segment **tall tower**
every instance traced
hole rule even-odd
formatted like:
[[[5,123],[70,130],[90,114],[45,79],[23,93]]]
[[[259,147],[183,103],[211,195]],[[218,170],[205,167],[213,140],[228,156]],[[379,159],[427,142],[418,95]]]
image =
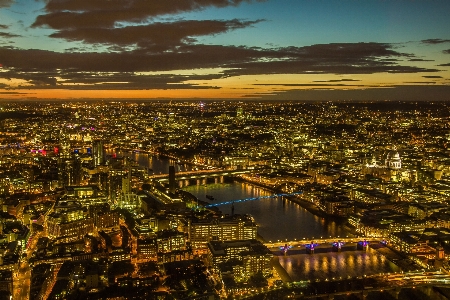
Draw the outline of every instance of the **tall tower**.
[[[242,107],[238,107],[236,111],[236,117],[239,119],[244,117],[244,111]]]
[[[122,178],[122,194],[126,195],[130,193],[131,193],[131,184],[129,176]]]
[[[94,165],[95,167],[104,164],[104,157],[105,159],[104,152],[103,141],[99,140],[95,140],[93,143],[93,150],[92,152]]]
[[[59,187],[63,187],[71,184],[72,180],[73,172],[73,161],[71,158],[71,151],[70,140],[69,135],[65,126],[63,126],[60,131],[59,140],[59,147],[58,170],[58,181]]]
[[[119,207],[124,208],[133,209],[139,206],[140,205],[139,198],[133,191],[132,188],[132,171],[131,167],[126,169],[128,170],[127,171],[126,176],[122,176],[122,183],[121,187],[122,187],[121,193],[119,201]]]
[[[64,128],[63,127],[60,131],[60,148],[59,155],[60,153],[60,158],[70,158],[71,153],[70,148],[70,140],[69,135],[66,130],[68,130]]]

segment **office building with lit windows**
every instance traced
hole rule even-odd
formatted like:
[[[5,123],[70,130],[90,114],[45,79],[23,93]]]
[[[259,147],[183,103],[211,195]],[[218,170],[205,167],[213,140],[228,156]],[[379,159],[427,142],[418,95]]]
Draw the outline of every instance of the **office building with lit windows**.
[[[236,217],[231,217],[208,219],[199,219],[189,220],[188,225],[189,239],[193,248],[204,248],[208,242],[215,240],[220,241],[240,240],[249,239],[255,239],[257,235],[257,225],[250,216],[242,216]]]
[[[139,238],[138,240],[137,238],[137,251],[138,259],[145,260],[151,260],[155,261],[157,258],[157,243],[156,239],[150,238],[142,238],[144,239]]]
[[[156,237],[157,245],[157,251],[160,252],[169,252],[177,250],[184,250],[186,247],[186,237],[184,233],[176,231],[177,230],[169,230],[165,231],[161,231],[157,233],[157,239]]]
[[[261,272],[265,277],[269,277],[272,273],[272,268],[270,264],[273,255],[267,247],[260,242],[254,239],[248,240],[225,241],[223,242],[217,241],[212,241],[207,244],[207,258],[209,265],[220,271],[223,268],[227,268],[227,264],[230,265],[233,271],[233,275],[236,281],[245,281],[251,276]]]
[[[82,207],[77,201],[58,201],[54,207],[54,212],[46,216],[44,225],[48,235],[51,238],[57,238],[63,241],[72,241],[82,239],[85,235],[93,232],[94,228],[94,219],[87,217],[87,210]]]

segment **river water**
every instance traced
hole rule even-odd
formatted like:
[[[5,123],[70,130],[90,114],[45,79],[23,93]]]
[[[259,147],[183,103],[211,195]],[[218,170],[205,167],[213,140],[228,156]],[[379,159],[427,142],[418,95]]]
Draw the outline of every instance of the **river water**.
[[[128,157],[139,164],[141,167],[148,168],[150,172],[156,175],[159,174],[168,174],[169,166],[175,166],[176,172],[192,171],[196,167],[191,165],[185,164],[180,164],[175,160],[164,157],[157,156],[152,154],[142,152],[128,151],[123,151],[111,152],[107,152],[108,155],[112,155],[114,154],[118,157]]]
[[[293,240],[332,237],[344,237],[349,234],[343,225],[314,215],[299,205],[279,197],[275,198],[234,203],[234,214],[251,214],[255,219],[258,225],[258,234],[268,241],[289,241]],[[368,250],[367,252],[359,251],[354,251],[334,253],[326,253],[310,255],[300,254],[279,257],[281,265],[293,280],[320,279],[335,277],[359,276],[379,273],[400,271],[398,267],[374,250]],[[270,191],[242,182],[233,183],[203,184],[184,187],[183,190],[191,193],[200,200],[211,203],[236,200],[271,195]],[[169,165],[175,165],[177,171],[188,171],[194,168],[189,165],[175,164],[175,161],[142,153],[129,153],[128,155],[142,166],[153,170],[153,174],[168,173]],[[218,206],[224,214],[232,214],[231,204]],[[205,195],[211,195],[216,199],[212,201],[207,199]]]
[[[375,250],[370,248],[365,251],[349,251],[337,252],[319,253],[311,255],[309,254],[304,254],[281,256],[279,258],[281,266],[285,269],[293,281],[297,281],[313,279],[330,280],[334,278],[340,278],[355,277],[390,272],[399,272],[400,268],[385,258]]]
[[[347,232],[335,222],[325,220],[312,214],[297,204],[283,199],[279,198],[272,198],[236,203],[234,203],[234,214],[251,214],[259,225],[258,232],[266,241],[281,241],[315,237],[346,236]],[[197,185],[189,186],[182,189],[194,195],[199,199],[213,204],[217,202],[243,199],[264,196],[274,194],[271,192],[247,183],[235,182],[233,183],[219,184]],[[231,204],[218,206],[224,214],[231,214]],[[206,198],[206,195],[211,195],[216,199],[211,201]]]

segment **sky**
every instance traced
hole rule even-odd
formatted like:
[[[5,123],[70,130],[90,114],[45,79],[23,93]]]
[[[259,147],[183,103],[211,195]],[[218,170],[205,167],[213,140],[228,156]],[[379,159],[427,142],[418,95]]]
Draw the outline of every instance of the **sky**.
[[[158,0],[0,0],[0,99],[197,99],[326,100],[450,100],[450,1],[446,0]]]

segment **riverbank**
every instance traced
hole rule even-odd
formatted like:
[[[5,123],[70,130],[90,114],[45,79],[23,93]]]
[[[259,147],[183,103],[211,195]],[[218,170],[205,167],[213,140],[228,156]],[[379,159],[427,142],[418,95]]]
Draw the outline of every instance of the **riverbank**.
[[[340,223],[345,223],[347,218],[327,214],[323,211],[320,210],[317,206],[310,202],[302,199],[298,198],[298,196],[287,196],[286,199],[299,205],[314,215],[320,217],[324,218],[330,221],[334,221]],[[266,185],[249,180],[244,179],[246,178],[236,176],[238,177],[234,177],[234,180],[247,183],[258,187],[273,193],[281,193],[282,191],[270,187]]]
[[[334,221],[338,220],[342,221],[342,218],[331,216],[320,210],[317,206],[312,203],[305,200],[301,199],[296,196],[291,196],[286,198],[289,198],[287,199],[299,205],[304,208],[311,213],[317,216],[324,218],[331,219],[329,220]]]
[[[285,269],[281,266],[278,256],[274,255],[271,261],[271,265],[276,273],[275,275],[274,273],[274,279],[278,279],[278,278],[284,282],[284,283],[288,282],[292,282],[292,279]]]
[[[406,272],[411,271],[415,271],[423,268],[410,259],[404,254],[398,252],[386,246],[380,245],[382,244],[378,244],[376,245],[369,245],[370,247],[382,255],[391,262],[399,267],[402,271]]]

